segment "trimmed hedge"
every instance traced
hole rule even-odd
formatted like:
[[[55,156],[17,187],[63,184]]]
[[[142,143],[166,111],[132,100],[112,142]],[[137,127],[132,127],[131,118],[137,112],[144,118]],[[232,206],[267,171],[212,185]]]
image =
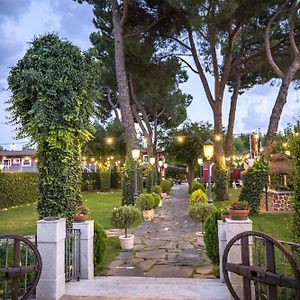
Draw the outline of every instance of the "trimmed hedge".
[[[196,179],[192,182],[191,189],[191,193],[192,193],[197,190],[200,189],[201,189],[205,194],[206,190],[203,184]]]
[[[14,206],[36,202],[37,202],[38,198],[38,173],[32,172],[14,172],[8,173],[0,172],[0,208],[8,208]]]
[[[94,265],[96,266],[101,263],[102,263],[107,253],[107,243],[108,245],[107,237],[106,233],[103,227],[97,222],[95,222],[94,225],[94,236],[93,240],[94,250]]]
[[[100,182],[100,191],[103,192],[108,192],[110,191],[111,183],[111,176],[109,168],[108,170],[102,170],[99,172]]]
[[[82,175],[82,191],[89,191],[100,190],[100,180],[99,173],[88,172],[83,172]]]

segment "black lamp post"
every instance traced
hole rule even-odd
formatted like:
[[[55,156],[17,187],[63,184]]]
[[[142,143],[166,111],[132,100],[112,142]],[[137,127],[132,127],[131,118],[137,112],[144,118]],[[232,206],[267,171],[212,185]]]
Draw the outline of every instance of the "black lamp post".
[[[140,156],[140,148],[136,145],[134,145],[132,149],[132,157],[134,161],[134,205],[136,205],[138,199],[138,195],[137,178],[137,163]]]
[[[153,185],[153,167],[155,164],[155,160],[156,162],[155,157],[150,157],[149,161],[151,166],[151,189]]]
[[[203,161],[202,157],[199,157],[198,160],[199,168],[199,172],[200,182],[202,182],[202,171]]]
[[[211,191],[211,172],[210,168],[211,164],[211,160],[213,156],[214,152],[214,144],[210,139],[203,143],[204,149],[204,155],[208,162],[208,203],[211,204],[213,203]]]

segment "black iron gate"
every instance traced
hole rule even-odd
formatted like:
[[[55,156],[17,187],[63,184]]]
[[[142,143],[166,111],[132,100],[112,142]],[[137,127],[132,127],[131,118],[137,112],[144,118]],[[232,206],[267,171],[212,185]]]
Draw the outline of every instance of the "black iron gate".
[[[21,299],[27,299],[33,293],[41,275],[42,261],[39,251],[33,243],[24,237],[16,235],[0,235],[0,299],[10,299],[14,300]]]
[[[299,268],[296,261],[300,259],[300,245],[293,243],[289,243],[292,249],[287,250],[283,243],[262,232],[248,231],[239,234],[230,240],[225,249],[222,261],[223,272],[225,281],[234,299],[238,300],[243,299],[247,300],[254,299],[268,299],[272,300],[283,299],[293,299],[300,300],[300,275]],[[243,287],[242,298],[239,297],[230,280],[229,271],[241,277]],[[240,243],[241,253],[240,252],[241,263],[236,263],[228,262],[228,257],[231,249],[236,243]],[[293,255],[289,252],[292,251]]]
[[[65,281],[69,281],[73,279],[79,280],[80,276],[80,229],[67,229],[66,235],[65,246]]]

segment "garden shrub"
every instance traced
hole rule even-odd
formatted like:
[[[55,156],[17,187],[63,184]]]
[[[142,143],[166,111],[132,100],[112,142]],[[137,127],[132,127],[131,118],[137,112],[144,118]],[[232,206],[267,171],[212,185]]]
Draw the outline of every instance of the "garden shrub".
[[[162,190],[161,186],[157,185],[154,185],[151,190],[152,193],[156,193],[157,194],[161,197]]]
[[[38,198],[38,173],[32,172],[0,172],[0,208],[7,208],[11,207],[30,203],[37,202]]]
[[[122,179],[121,178],[121,174],[120,172],[112,171],[111,174],[111,189],[121,189],[121,183]]]
[[[154,208],[157,208],[159,206],[161,199],[161,198],[158,194],[153,192],[152,194],[154,201]]]
[[[122,205],[133,204],[134,204],[134,167],[133,160],[127,158],[124,166],[122,169]],[[143,189],[143,185],[142,170],[141,168],[138,168],[138,177],[137,175],[138,181],[138,191],[139,195],[141,193]]]
[[[290,141],[289,146],[293,163],[293,186],[294,190],[293,199],[293,208],[292,225],[292,229],[294,237],[298,242],[300,239],[300,122],[298,121],[294,128],[295,132],[290,132],[289,137]]]
[[[165,193],[169,194],[170,190],[171,190],[172,184],[169,180],[165,179],[166,180],[162,180],[160,184],[161,188],[162,188],[162,192]]]
[[[110,170],[102,170],[99,172],[100,182],[100,191],[103,192],[108,192],[110,191],[111,181],[111,177]]]
[[[195,180],[192,182],[191,189],[191,193],[192,193],[197,190],[201,189],[205,194],[206,190],[203,184],[197,180]]]
[[[259,212],[260,201],[260,197],[263,190],[267,183],[268,177],[268,162],[264,159],[260,159],[255,162],[253,166],[247,170],[247,171],[243,176],[243,187],[241,193],[239,197],[239,201],[248,201],[250,208],[250,214],[254,214]]]
[[[206,252],[208,256],[213,264],[219,265],[219,249],[218,230],[218,226],[217,221],[221,218],[221,214],[219,210],[215,210],[211,215],[209,215],[205,222],[204,229],[204,240],[206,248]]]
[[[100,178],[98,173],[90,172],[83,172],[82,175],[82,191],[96,190],[100,190]]]
[[[149,193],[143,193],[141,194],[140,194],[138,199],[137,206],[138,207],[142,210],[149,210],[153,209],[155,204],[155,200],[153,196],[153,194]]]
[[[195,191],[191,194],[190,201],[190,206],[192,206],[198,203],[203,202],[208,202],[208,199],[205,193],[200,189],[199,189]]]
[[[214,191],[216,198],[217,202],[218,201],[228,200],[225,198],[227,198],[226,191],[228,190],[229,178],[230,173],[229,169],[221,166],[217,166],[215,170],[214,180],[215,184]]]
[[[98,222],[94,222],[94,236],[93,240],[94,252],[94,264],[95,266],[103,262],[104,259],[107,253],[107,243],[108,245],[107,237],[106,233],[104,229]]]
[[[195,223],[204,223],[208,216],[216,210],[216,207],[213,205],[209,204],[205,202],[200,202],[190,207],[189,211],[189,215]]]

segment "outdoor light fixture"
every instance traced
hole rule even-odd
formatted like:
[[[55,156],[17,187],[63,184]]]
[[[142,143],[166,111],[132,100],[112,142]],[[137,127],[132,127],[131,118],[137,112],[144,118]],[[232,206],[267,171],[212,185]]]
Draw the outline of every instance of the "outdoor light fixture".
[[[132,157],[134,161],[137,161],[139,158],[141,150],[140,149],[137,145],[134,145],[132,149]]]
[[[134,145],[132,149],[132,157],[134,161],[134,205],[136,205],[138,198],[137,180],[137,162],[140,156],[140,152],[141,152],[140,148],[136,145]]]
[[[212,201],[211,186],[211,167],[210,160],[212,159],[214,152],[214,144],[211,140],[207,140],[203,145],[204,149],[204,155],[208,161],[208,203],[211,204],[212,204],[213,200]]]
[[[214,139],[216,141],[221,141],[222,137],[221,134],[215,134]]]
[[[112,145],[114,140],[113,139],[112,137],[108,137],[106,138],[106,142],[108,145]]]
[[[169,166],[168,165],[167,163],[164,163],[164,167],[165,169]]]
[[[205,142],[204,141],[203,147],[204,145],[204,155],[207,160],[211,160],[212,156],[213,158],[214,150],[214,144],[210,139]]]
[[[150,157],[149,161],[152,166],[155,164],[155,157]]]
[[[161,168],[163,165],[163,161],[160,159],[158,162],[159,167]]]
[[[184,136],[176,136],[176,139],[178,143],[183,143],[185,138]]]
[[[201,183],[202,181],[202,172],[203,160],[201,156],[196,160],[198,161],[199,169],[199,176]]]
[[[199,165],[202,166],[203,164],[203,160],[200,156],[198,159],[199,160],[197,160]]]

